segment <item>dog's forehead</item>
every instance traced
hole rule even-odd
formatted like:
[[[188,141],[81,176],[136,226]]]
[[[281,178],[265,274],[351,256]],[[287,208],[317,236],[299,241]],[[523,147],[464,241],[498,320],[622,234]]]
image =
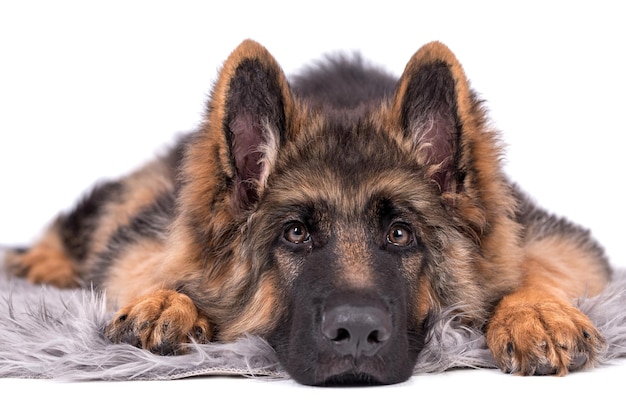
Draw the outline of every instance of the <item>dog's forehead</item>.
[[[360,177],[367,168],[374,166],[382,168],[389,168],[414,162],[400,145],[402,141],[398,139],[396,132],[391,132],[373,115],[368,115],[357,117],[352,114],[338,111],[336,115],[332,116],[317,117],[306,123],[297,135],[288,139],[283,154],[286,165],[304,165],[316,167],[325,167],[344,177]]]
[[[380,201],[385,200],[404,207],[411,207],[417,210],[428,210],[433,200],[433,185],[417,164],[404,158],[396,159],[398,152],[391,152],[388,146],[365,150],[362,143],[346,143],[336,149],[329,145],[310,146],[296,158],[287,162],[270,175],[266,198],[278,206],[298,208],[305,207],[323,207],[337,215],[343,214],[347,216],[362,213]]]
[[[358,117],[337,115],[312,118],[302,128],[297,135],[282,142],[278,149],[264,189],[265,200],[272,208],[301,208],[322,206],[335,215],[348,217],[366,210],[378,200],[385,199],[402,206],[425,210],[432,204],[434,193],[433,184],[410,147],[406,147],[398,133],[390,130],[374,114]]]

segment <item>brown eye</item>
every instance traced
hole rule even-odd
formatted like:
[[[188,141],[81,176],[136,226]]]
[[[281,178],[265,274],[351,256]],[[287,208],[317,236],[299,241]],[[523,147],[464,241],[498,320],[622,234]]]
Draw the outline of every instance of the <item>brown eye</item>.
[[[399,246],[407,246],[413,242],[413,236],[411,231],[406,226],[398,224],[394,224],[390,229],[387,236],[387,242],[394,245]]]
[[[296,244],[301,244],[309,242],[311,238],[306,228],[303,224],[299,223],[291,223],[286,229],[284,233],[284,238],[289,242]]]

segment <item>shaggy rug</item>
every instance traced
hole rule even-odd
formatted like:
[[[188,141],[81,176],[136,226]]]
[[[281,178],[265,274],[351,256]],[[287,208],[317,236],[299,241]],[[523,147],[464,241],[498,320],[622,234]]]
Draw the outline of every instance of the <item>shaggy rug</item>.
[[[0,377],[49,378],[68,380],[162,380],[207,375],[238,375],[283,378],[289,377],[281,367],[272,348],[262,339],[250,335],[233,343],[221,344],[194,345],[189,354],[169,357],[158,356],[126,344],[112,344],[102,336],[102,330],[112,314],[106,310],[105,296],[90,290],[60,290],[55,288],[30,285],[22,279],[6,277],[0,273]],[[454,368],[494,368],[495,364],[487,348],[482,334],[462,326],[451,315],[443,315],[434,322],[425,349],[421,352],[414,373],[439,372]],[[579,299],[578,305],[594,322],[607,339],[608,345],[600,360],[601,364],[626,354],[626,269],[615,273],[613,283],[601,294],[593,298]]]

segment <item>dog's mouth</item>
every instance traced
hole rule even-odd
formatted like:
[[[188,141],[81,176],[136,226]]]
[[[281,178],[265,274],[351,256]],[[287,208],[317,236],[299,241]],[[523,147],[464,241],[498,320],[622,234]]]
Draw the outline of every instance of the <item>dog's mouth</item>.
[[[375,377],[367,373],[357,372],[350,372],[329,377],[318,386],[327,387],[351,387],[374,386],[383,385],[388,384]]]
[[[316,386],[330,387],[349,386],[353,387],[364,386],[387,385],[400,382],[397,378],[388,375],[388,368],[393,366],[385,362],[385,357],[377,356],[363,356],[356,358],[350,355],[337,356],[327,353],[319,357],[320,361],[315,367],[316,371],[311,376],[311,380],[307,383]]]

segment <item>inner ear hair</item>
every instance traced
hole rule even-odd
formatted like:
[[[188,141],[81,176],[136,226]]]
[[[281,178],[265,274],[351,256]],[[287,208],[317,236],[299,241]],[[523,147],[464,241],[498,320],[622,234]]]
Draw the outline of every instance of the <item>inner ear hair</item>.
[[[458,134],[455,121],[448,115],[436,113],[425,116],[421,119],[414,122],[410,130],[412,136],[411,140],[415,146],[418,162],[427,168],[427,172],[442,192],[455,192],[457,187],[458,167],[457,168],[459,147],[457,138]]]
[[[274,156],[284,133],[286,121],[284,98],[281,83],[283,77],[280,68],[258,59],[246,58],[238,64],[230,81],[225,108],[226,112],[223,128],[235,169],[236,185],[235,196],[240,207],[248,208],[257,201],[271,164],[269,159]]]

